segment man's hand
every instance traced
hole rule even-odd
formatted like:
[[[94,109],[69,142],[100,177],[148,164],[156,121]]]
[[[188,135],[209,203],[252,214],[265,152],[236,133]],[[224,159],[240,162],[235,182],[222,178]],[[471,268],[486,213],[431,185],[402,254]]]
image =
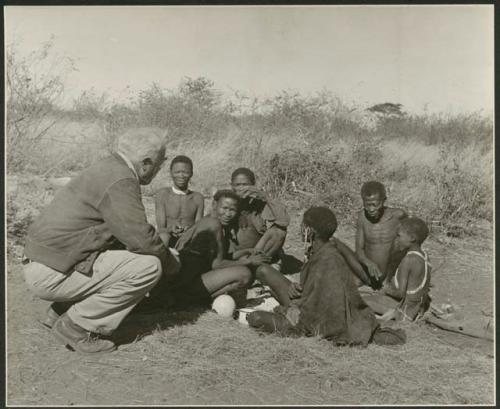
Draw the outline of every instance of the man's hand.
[[[259,200],[265,202],[269,201],[268,200],[267,194],[263,191],[259,189],[255,186],[249,186],[245,188],[245,190],[241,193],[241,197],[244,199],[249,198],[251,203],[252,200]]]
[[[382,277],[382,274],[379,269],[376,263],[375,263],[371,261],[368,261],[365,263],[368,270],[368,273],[374,278],[378,280]]]
[[[257,254],[247,257],[246,259],[249,265],[256,266],[258,266],[262,264],[267,264],[271,262],[271,257],[263,254]]]
[[[293,281],[289,287],[288,291],[288,295],[291,300],[292,299],[298,298],[300,297],[302,292],[302,288],[300,284],[294,282]]]
[[[179,225],[175,225],[170,232],[170,234],[174,237],[180,237],[180,236],[185,230],[185,228],[183,226]]]
[[[379,318],[379,320],[384,322],[388,321],[392,319],[396,319],[398,315],[396,309],[392,309],[388,311]]]

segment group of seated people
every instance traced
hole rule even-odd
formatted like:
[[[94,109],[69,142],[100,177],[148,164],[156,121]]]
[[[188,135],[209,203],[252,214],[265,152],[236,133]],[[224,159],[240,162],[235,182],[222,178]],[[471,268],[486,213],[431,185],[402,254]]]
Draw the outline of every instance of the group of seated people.
[[[301,232],[307,248],[298,283],[289,279],[291,271],[283,250],[290,219],[285,207],[257,187],[254,173],[249,168],[237,168],[231,175],[231,187],[214,193],[210,211],[205,212],[203,195],[189,189],[194,164],[187,156],[177,156],[169,163],[173,186],[160,189],[156,194],[156,227],[148,222],[140,187],[150,184],[166,161],[166,138],[161,130],[149,128],[130,128],[118,136],[116,149],[109,156],[98,159],[63,186],[28,229],[22,261],[25,284],[36,296],[51,303],[42,322],[64,346],[80,353],[93,354],[113,351],[118,347],[110,336],[134,308],[166,307],[201,304],[208,306],[219,296],[233,297],[239,307],[246,306],[247,290],[257,280],[267,287],[279,304],[271,311],[257,309],[246,316],[249,325],[260,330],[294,336],[320,335],[338,344],[364,345],[368,343],[395,344],[404,342],[405,336],[401,329],[394,328],[389,320],[415,320],[429,308],[430,264],[421,246],[429,232],[423,220],[407,216],[403,210],[385,206],[386,192],[382,183],[371,181],[361,187],[363,207],[359,213],[354,251],[335,236],[337,221],[332,210],[324,206],[312,206],[302,215]],[[378,295],[389,295],[394,308],[378,312],[382,319],[377,320],[375,305],[366,297],[366,287]]]
[[[181,267],[180,273],[173,277],[164,276],[151,292],[144,302],[162,304],[177,303],[210,305],[213,299],[222,294],[231,294],[243,306],[247,289],[256,279],[268,287],[280,305],[272,311],[255,311],[248,315],[248,323],[253,327],[269,332],[277,332],[284,335],[319,335],[333,340],[338,344],[403,343],[401,332],[380,326],[374,313],[361,296],[358,287],[367,286],[398,301],[397,307],[382,315],[382,320],[416,320],[429,308],[430,266],[427,255],[421,247],[429,232],[425,223],[420,218],[410,217],[401,209],[385,206],[386,194],[384,185],[375,181],[366,182],[361,188],[363,207],[358,216],[354,251],[346,244],[334,236],[338,222],[331,209],[323,206],[313,206],[304,213],[301,225],[302,235],[307,247],[299,284],[286,277],[283,248],[290,219],[284,205],[268,196],[265,192],[257,187],[254,173],[249,168],[238,168],[231,174],[231,189],[218,190],[213,197],[211,210],[205,215],[203,194],[190,190],[189,183],[193,173],[193,161],[185,156],[177,156],[171,161],[170,170],[173,185],[156,191],[155,210],[157,230],[162,240],[178,257]]]

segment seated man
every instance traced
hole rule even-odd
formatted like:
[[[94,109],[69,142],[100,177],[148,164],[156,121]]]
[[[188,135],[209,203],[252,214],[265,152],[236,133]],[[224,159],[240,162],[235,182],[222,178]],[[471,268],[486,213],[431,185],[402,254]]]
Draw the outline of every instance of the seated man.
[[[219,190],[214,196],[212,215],[203,218],[182,234],[176,246],[181,262],[181,270],[177,278],[169,285],[159,285],[151,292],[151,297],[162,302],[171,292],[181,304],[209,304],[212,299],[222,294],[228,293],[245,288],[250,285],[253,277],[248,267],[256,267],[263,263],[270,261],[270,257],[263,254],[242,255],[236,260],[230,259],[229,246],[231,235],[234,234],[232,224],[238,213],[239,197],[230,190]]]
[[[232,187],[241,199],[239,218],[235,241],[233,248],[235,258],[242,255],[257,254],[261,253],[271,257],[272,266],[266,263],[260,265],[253,270],[259,280],[268,285],[280,293],[273,293],[278,300],[284,300],[285,292],[279,290],[283,288],[283,284],[287,281],[279,271],[283,248],[290,219],[284,205],[277,201],[269,198],[266,193],[255,186],[256,181],[254,173],[249,168],[238,168],[232,173],[231,180]]]
[[[390,280],[395,269],[404,255],[404,252],[398,251],[394,248],[394,242],[401,220],[407,217],[405,210],[385,206],[386,192],[384,185],[379,182],[371,181],[363,184],[361,191],[363,203],[363,209],[359,212],[356,235],[356,255],[363,266],[370,279],[370,286],[376,289],[381,288],[384,282]]]
[[[140,185],[148,185],[160,169],[165,158],[165,139],[156,131],[146,128],[128,130],[118,138],[118,150],[113,155],[101,159],[78,175],[58,191],[54,199],[30,227],[26,240],[24,263],[24,277],[29,288],[40,298],[54,302],[48,312],[48,318],[45,323],[62,343],[81,353],[95,353],[113,351],[116,344],[100,335],[110,335],[133,308],[158,281],[161,276],[170,277],[178,271],[178,262],[163,243],[153,226],[147,223],[145,211],[141,198]]]
[[[156,222],[159,234],[165,244],[169,247],[174,248],[178,239],[183,232],[203,217],[204,209],[204,198],[202,194],[189,189],[189,182],[193,174],[193,164],[190,158],[182,155],[175,157],[172,161],[170,167],[170,173],[174,186],[160,189],[156,192],[155,199],[155,208]]]
[[[380,330],[373,311],[364,303],[353,280],[353,276],[343,257],[334,243],[330,239],[337,227],[335,215],[326,207],[313,207],[304,213],[303,224],[307,238],[312,239],[309,258],[301,273],[300,285],[294,285],[295,289],[300,295],[292,301],[288,307],[278,306],[274,312],[256,311],[249,314],[247,320],[251,326],[268,332],[277,332],[286,336],[313,336],[318,335],[333,341],[338,345],[365,345],[372,341],[377,343],[396,344],[405,342],[404,333],[388,329]]]

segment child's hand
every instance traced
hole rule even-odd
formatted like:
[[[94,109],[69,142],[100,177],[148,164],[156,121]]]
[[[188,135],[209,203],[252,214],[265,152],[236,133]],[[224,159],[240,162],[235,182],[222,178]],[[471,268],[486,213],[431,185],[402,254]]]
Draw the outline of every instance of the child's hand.
[[[392,309],[388,311],[379,318],[380,321],[388,321],[392,319],[395,319],[397,315],[396,309]]]
[[[292,299],[298,298],[301,296],[302,288],[300,284],[294,282],[293,281],[289,287],[288,291],[288,295],[291,300]]]
[[[256,254],[249,257],[248,256],[248,261],[250,265],[254,266],[258,266],[262,264],[267,264],[271,262],[271,257],[263,254]]]
[[[243,199],[247,198],[251,199],[250,201],[253,199],[262,201],[267,202],[268,200],[267,195],[261,190],[254,186],[249,186],[242,192],[241,196]]]

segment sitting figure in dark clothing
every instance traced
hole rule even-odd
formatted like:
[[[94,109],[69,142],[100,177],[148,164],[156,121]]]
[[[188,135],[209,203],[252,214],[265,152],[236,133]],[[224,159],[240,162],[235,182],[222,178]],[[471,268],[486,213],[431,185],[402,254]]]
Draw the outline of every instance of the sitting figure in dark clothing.
[[[167,302],[173,295],[177,304],[186,305],[209,305],[212,300],[220,295],[244,289],[250,285],[252,280],[252,274],[249,268],[270,261],[270,257],[263,254],[239,255],[237,259],[233,259],[233,255],[229,253],[229,246],[232,229],[232,223],[238,214],[239,198],[232,190],[220,190],[214,195],[212,215],[204,217],[183,233],[180,237],[176,245],[181,264],[181,269],[177,277],[172,282],[160,282],[151,293],[151,297],[161,304],[163,300]]]
[[[330,340],[339,345],[366,345],[370,342],[385,344],[400,344],[405,342],[405,334],[400,330],[380,329],[374,313],[361,298],[354,280],[354,276],[343,255],[339,250],[335,241],[330,240],[337,227],[337,223],[334,213],[326,207],[312,207],[304,213],[303,226],[306,238],[311,241],[308,259],[301,272],[299,284],[290,285],[290,302],[288,306],[281,305],[275,308],[274,312],[256,311],[249,314],[247,320],[251,326],[267,332],[275,332],[285,336],[320,336]]]

